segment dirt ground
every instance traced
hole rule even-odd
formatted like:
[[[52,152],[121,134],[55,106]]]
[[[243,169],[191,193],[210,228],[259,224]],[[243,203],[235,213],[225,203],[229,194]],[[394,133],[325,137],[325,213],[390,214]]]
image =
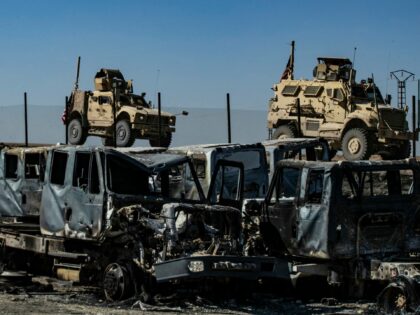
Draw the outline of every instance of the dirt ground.
[[[129,299],[121,302],[110,303],[105,301],[99,289],[72,285],[71,283],[44,277],[36,277],[32,278],[25,275],[15,274],[3,274],[0,278],[0,305],[2,314],[134,314],[144,313],[159,314],[177,314],[181,313],[196,314],[323,314],[378,314],[374,301],[350,301],[344,302],[331,298],[315,299],[304,301],[291,297],[272,296],[260,293],[241,298],[232,298],[220,299],[216,301],[199,295],[187,298],[168,298],[153,305],[142,303],[136,298]]]

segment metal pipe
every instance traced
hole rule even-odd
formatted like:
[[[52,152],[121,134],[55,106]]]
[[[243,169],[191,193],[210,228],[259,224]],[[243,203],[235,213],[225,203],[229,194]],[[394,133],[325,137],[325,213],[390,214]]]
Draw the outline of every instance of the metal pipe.
[[[300,100],[298,97],[296,100],[298,124],[298,128],[297,133],[298,131],[298,137],[300,137],[302,136],[301,129],[301,111]],[[303,159],[302,158],[302,150],[299,150],[299,160]]]
[[[230,104],[230,94],[228,93],[226,94],[227,108],[227,120],[228,138],[228,143],[231,143],[231,121]]]
[[[25,147],[28,147],[28,125],[27,108],[27,92],[24,92],[24,115],[25,133]]]
[[[417,120],[417,129],[420,129],[420,78],[418,81],[418,87],[417,104],[417,111],[418,115]]]
[[[161,145],[161,94],[162,93],[158,92],[158,142],[159,148]]]
[[[415,159],[416,155],[416,105],[416,99],[415,95],[412,95],[412,115],[413,141],[412,146],[413,156]]]
[[[297,129],[298,133],[298,137],[299,137],[303,136],[301,134],[301,112],[300,99],[298,98],[296,98],[297,113],[298,123],[298,131]]]
[[[116,101],[117,95],[117,88],[118,87],[114,86],[113,104],[113,142],[115,149],[117,146],[117,132],[116,123],[117,99]]]
[[[68,107],[69,103],[68,105],[69,99],[68,101],[68,96],[66,96],[65,99],[65,143],[67,146],[68,142],[68,119],[69,121],[68,116]]]

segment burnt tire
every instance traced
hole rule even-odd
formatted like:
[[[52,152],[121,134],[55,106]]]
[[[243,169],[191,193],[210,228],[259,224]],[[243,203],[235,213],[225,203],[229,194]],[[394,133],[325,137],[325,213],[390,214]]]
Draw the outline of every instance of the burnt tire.
[[[123,119],[116,122],[116,141],[117,147],[129,147],[133,145],[135,140],[135,134],[133,130],[131,128],[130,124],[128,120]]]
[[[295,126],[293,125],[282,125],[277,128],[273,134],[273,139],[279,139],[292,138],[296,138],[297,136],[297,131]]]
[[[365,160],[370,158],[371,152],[370,153],[371,147],[371,142],[369,136],[368,131],[362,128],[352,128],[347,131],[344,135],[342,141],[342,146],[343,155],[345,159],[350,161],[359,160]]]
[[[127,265],[122,264],[118,263],[110,263],[106,268],[104,272],[103,283],[103,288],[105,296],[108,301],[117,301],[122,300],[133,294],[133,280]]]
[[[159,139],[149,139],[150,146],[155,147],[165,147],[165,148],[169,147],[172,141],[172,133],[168,133],[163,137],[161,137],[160,142],[159,144]]]
[[[68,127],[68,140],[70,144],[75,145],[80,145],[85,143],[87,137],[87,133],[86,132],[83,128],[80,119],[76,118],[74,118],[69,122]]]

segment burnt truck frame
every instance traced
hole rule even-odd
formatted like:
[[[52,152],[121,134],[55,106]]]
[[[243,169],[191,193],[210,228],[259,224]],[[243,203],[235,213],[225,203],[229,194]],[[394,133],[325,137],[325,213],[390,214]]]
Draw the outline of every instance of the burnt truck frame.
[[[331,160],[331,152],[329,146],[328,141],[322,138],[282,138],[280,139],[269,140],[262,142],[262,143],[266,151],[267,163],[269,170],[269,180],[271,181],[277,162],[284,159],[295,159],[311,161],[327,161]]]
[[[167,152],[186,155],[192,158],[198,177],[205,193],[209,192],[213,173],[219,160],[234,161],[242,163],[244,168],[244,198],[257,198],[265,195],[268,187],[268,168],[265,156],[265,148],[260,142],[253,144],[202,144],[187,146],[169,148]],[[237,175],[235,172],[231,179],[231,183],[224,187],[233,195],[236,193]],[[212,202],[216,202],[217,196],[214,194],[210,196]],[[219,187],[218,182],[215,187]]]
[[[330,284],[350,284],[350,289],[357,295],[362,295],[364,286],[371,281],[376,281],[385,285],[396,280],[381,293],[380,298],[386,311],[404,307],[416,309],[420,301],[416,292],[420,273],[420,165],[415,159],[393,161],[321,162],[286,160],[278,162],[271,184],[260,213],[260,232],[270,255],[289,258],[293,263],[291,276],[294,281],[298,278],[312,275],[325,276]]]
[[[253,280],[277,277],[287,279],[290,271],[288,262],[270,257],[243,257],[242,252],[242,240],[241,213],[237,208],[227,205],[211,205],[205,197],[191,161],[188,157],[164,154],[130,156],[108,148],[68,147],[49,148],[38,221],[28,221],[26,216],[11,216],[1,211],[0,225],[1,263],[2,268],[54,275],[61,279],[101,285],[108,300],[117,300],[125,298],[134,293],[141,294],[153,290],[153,283],[163,284],[183,281],[188,282],[198,280],[236,278]],[[219,161],[218,167],[223,173],[225,168],[239,167],[239,174],[243,177],[243,166],[231,162]],[[229,204],[230,200],[221,194],[220,203]],[[187,190],[195,190],[198,194],[188,194]]]

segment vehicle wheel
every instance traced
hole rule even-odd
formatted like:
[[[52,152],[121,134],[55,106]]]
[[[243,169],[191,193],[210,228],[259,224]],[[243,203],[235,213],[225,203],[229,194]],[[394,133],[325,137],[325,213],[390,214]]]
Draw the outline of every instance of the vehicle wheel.
[[[380,309],[387,314],[398,314],[402,313],[406,311],[410,302],[409,292],[404,282],[403,283],[400,279],[396,279],[396,280],[390,283],[379,295],[377,299],[378,307]]]
[[[348,130],[345,134],[342,140],[342,149],[344,158],[349,161],[370,159],[369,158],[371,154],[370,152],[371,144],[369,138],[368,132],[364,129],[360,128],[354,128]]]
[[[411,153],[411,145],[410,141],[407,140],[402,143],[396,153],[396,159],[405,159],[410,157]]]
[[[121,300],[129,296],[133,291],[133,285],[131,277],[129,272],[126,266],[116,263],[110,263],[106,268],[104,273],[103,286],[105,296],[107,300],[112,301],[116,301]]]
[[[113,137],[109,138],[110,137],[104,137],[106,138],[101,138],[102,144],[105,146],[113,146],[114,144]]]
[[[160,144],[158,139],[149,139],[149,142],[152,147],[166,147],[166,148],[170,146],[172,139],[172,133],[168,133],[163,137],[162,137],[160,142]]]
[[[68,127],[68,139],[71,145],[79,145],[83,144],[86,140],[87,136],[86,132],[83,128],[80,119],[76,118],[74,118],[69,122]]]
[[[129,121],[128,121],[124,119],[117,121],[116,126],[117,140],[116,138],[117,146],[120,147],[127,147],[132,146],[135,140],[135,135],[132,129],[131,129]]]
[[[295,126],[293,125],[281,125],[283,126],[279,126],[275,131],[273,135],[273,139],[279,139],[292,138],[296,138],[297,136],[297,131]]]

